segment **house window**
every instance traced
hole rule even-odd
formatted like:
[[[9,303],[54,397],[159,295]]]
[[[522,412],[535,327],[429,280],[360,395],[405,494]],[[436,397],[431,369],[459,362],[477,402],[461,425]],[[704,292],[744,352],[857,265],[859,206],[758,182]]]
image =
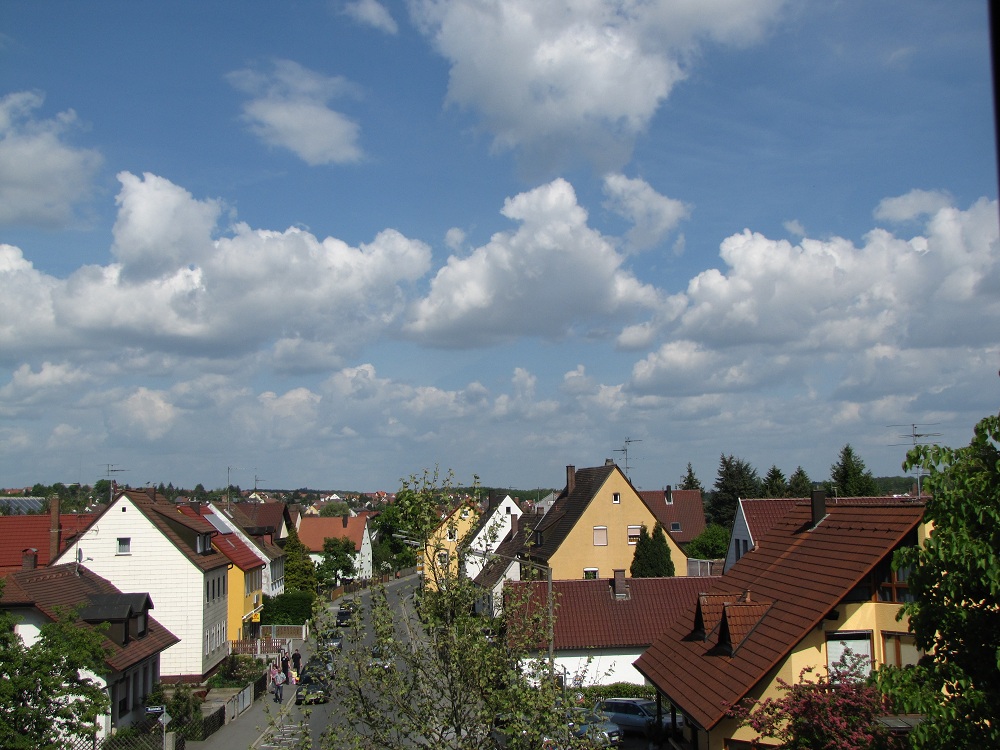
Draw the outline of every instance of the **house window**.
[[[446,567],[448,564],[448,559],[449,559],[447,551],[439,551],[437,557],[438,565],[441,567]]]
[[[457,541],[457,529],[453,527],[449,527],[447,531],[447,540],[452,542]]]
[[[636,545],[641,534],[641,526],[637,525],[630,525],[627,532],[628,536],[628,545]]]
[[[749,540],[747,539],[743,539],[741,540],[742,544],[742,554],[745,555],[749,550]]]
[[[117,555],[130,555],[130,538],[117,538]]]
[[[923,654],[916,646],[915,637],[911,634],[882,632],[884,659],[885,663],[897,667],[916,665]]]
[[[595,526],[593,529],[593,542],[594,546],[607,546],[608,542],[607,530],[607,526]]]
[[[828,671],[832,670],[833,665],[844,660],[845,654],[849,649],[853,654],[865,657],[867,664],[862,671],[866,674],[870,674],[872,667],[872,635],[870,631],[844,631],[840,632],[827,633],[827,663]]]
[[[596,580],[598,577],[598,568],[585,568],[583,572],[583,580]]]
[[[676,522],[671,522],[670,527],[671,532],[681,532],[681,522]]]
[[[620,493],[616,492],[614,493],[613,494],[613,504],[620,504],[621,498]]]
[[[890,567],[885,567],[881,572],[878,590],[878,601],[900,603],[914,601],[908,587],[909,568],[895,570]]]
[[[470,512],[468,508],[463,508],[461,511],[460,516],[463,520],[468,518]]]

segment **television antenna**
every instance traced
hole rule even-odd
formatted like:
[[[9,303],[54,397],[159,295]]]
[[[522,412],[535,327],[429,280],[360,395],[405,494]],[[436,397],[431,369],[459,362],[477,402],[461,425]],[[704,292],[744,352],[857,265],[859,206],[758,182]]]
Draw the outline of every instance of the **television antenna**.
[[[889,444],[892,446],[908,446],[913,447],[919,445],[928,445],[933,444],[937,441],[927,439],[938,437],[943,434],[939,432],[929,432],[917,431],[938,425],[939,423],[912,423],[908,424],[897,424],[889,425],[889,427],[909,427],[911,431],[907,434],[901,434],[897,435],[897,439],[907,440],[907,442]],[[917,498],[919,499],[922,494],[922,479],[928,473],[919,468],[915,471],[917,482]]]
[[[118,464],[107,463],[109,464],[105,464],[106,469],[105,473],[110,482],[109,495],[109,505],[114,499],[114,491],[117,483],[112,479],[112,475],[118,473],[127,472],[127,469],[118,468]]]
[[[631,439],[630,437],[626,437],[624,441],[624,445],[622,449],[614,449],[614,452],[620,452],[624,454],[625,472],[626,478],[629,478],[630,470],[628,454],[629,446],[631,443],[642,442],[642,439]]]

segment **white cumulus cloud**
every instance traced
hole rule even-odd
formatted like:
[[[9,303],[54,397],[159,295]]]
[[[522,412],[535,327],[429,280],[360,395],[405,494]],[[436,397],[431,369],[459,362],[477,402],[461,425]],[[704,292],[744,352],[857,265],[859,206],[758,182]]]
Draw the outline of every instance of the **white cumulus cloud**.
[[[355,0],[344,5],[344,12],[359,23],[370,26],[391,35],[398,34],[398,25],[386,7],[377,0]]]
[[[607,198],[604,206],[630,221],[633,225],[626,237],[630,250],[644,250],[655,246],[685,218],[689,217],[690,207],[682,202],[660,194],[642,179],[629,178],[619,174],[609,174],[604,177],[604,191]]]

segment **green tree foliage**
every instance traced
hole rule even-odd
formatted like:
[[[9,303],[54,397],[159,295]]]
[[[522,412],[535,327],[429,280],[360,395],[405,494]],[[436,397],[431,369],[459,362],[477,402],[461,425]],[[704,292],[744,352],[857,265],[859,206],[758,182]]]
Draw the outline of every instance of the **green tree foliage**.
[[[332,517],[345,516],[350,514],[350,509],[347,503],[342,501],[333,501],[325,504],[320,510],[319,515],[322,517]]]
[[[778,685],[783,694],[780,698],[768,698],[758,703],[750,702],[739,705],[729,714],[741,720],[741,726],[749,726],[762,738],[775,738],[785,750],[879,750],[885,748],[901,748],[903,744],[889,735],[888,729],[876,720],[885,713],[884,697],[877,688],[866,682],[867,658],[847,652],[843,661],[832,666],[829,675],[818,674],[815,681],[811,679],[812,667],[807,667],[800,672],[798,683],[790,684],[778,677]]]
[[[292,527],[289,531],[284,547],[285,557],[285,592],[304,592],[316,596],[318,582],[314,563],[309,556],[309,552],[299,538],[296,530]]]
[[[265,625],[278,624],[303,625],[311,616],[312,605],[316,595],[307,592],[287,592],[275,597],[264,596],[264,602],[261,614],[261,623]]]
[[[689,558],[705,560],[713,560],[724,558],[727,554],[730,536],[729,529],[718,524],[708,524],[703,531],[686,545],[684,551]]]
[[[720,464],[714,489],[708,501],[707,515],[710,523],[715,523],[728,527],[732,525],[739,499],[761,497],[761,483],[756,471],[749,463],[731,455],[727,456],[723,454],[720,458]]]
[[[812,490],[812,482],[808,475],[802,467],[798,466],[789,479],[788,490],[788,497],[798,498],[799,497],[810,497]]]
[[[845,444],[840,453],[838,461],[831,466],[830,473],[831,477],[828,490],[832,494],[843,497],[861,497],[876,496],[880,495],[880,489],[871,472],[867,470],[864,462],[855,452],[850,444]]]
[[[394,570],[415,566],[417,560],[415,548],[402,540],[399,536],[414,539],[405,525],[399,505],[395,503],[386,507],[372,522],[378,540],[373,547],[373,565],[376,570],[381,570],[384,563]]]
[[[908,453],[905,470],[919,469],[929,473],[924,482],[931,495],[925,510],[925,520],[933,522],[933,531],[922,546],[898,550],[893,561],[896,569],[909,571],[908,584],[913,601],[902,605],[919,648],[929,653],[918,667],[880,670],[880,681],[902,710],[923,713],[927,718],[911,735],[916,748],[975,748],[1000,747],[1000,417],[990,416],[977,423],[969,446],[956,449],[930,445],[917,446]]]
[[[637,578],[662,577],[669,577],[675,574],[674,566],[665,533],[661,524],[657,522],[654,527],[652,534],[649,534],[645,526],[641,527],[630,570],[631,576]]]
[[[686,472],[684,476],[681,479],[680,489],[687,490],[696,490],[703,491],[703,487],[700,481],[695,474],[691,462],[688,462]]]
[[[6,612],[0,610],[0,747],[16,750],[56,749],[66,746],[65,736],[90,737],[97,731],[97,718],[109,711],[109,700],[106,690],[84,673],[101,674],[106,672],[107,646],[102,628],[81,627],[73,612],[60,613],[57,620],[42,625],[38,640],[28,648],[14,630],[14,618]]]
[[[510,748],[539,748],[543,737],[565,737],[564,709],[559,707],[560,692],[545,656],[551,625],[545,598],[539,603],[532,598],[536,590],[526,585],[504,599],[505,614],[490,620],[475,613],[483,592],[465,576],[445,571],[437,589],[425,588],[417,600],[379,585],[360,601],[362,608],[345,634],[349,644],[333,663],[331,701],[337,705],[338,720],[330,724],[320,742],[322,748],[356,750],[419,748],[470,750],[494,746],[489,735],[495,717],[507,717]],[[407,501],[415,505],[407,510],[422,516],[416,505],[442,494],[434,482],[419,485]],[[315,615],[320,632],[333,627],[328,610],[317,603]],[[380,658],[372,659],[373,644]]]
[[[356,575],[355,566],[355,546],[353,541],[345,537],[324,539],[323,552],[323,560],[317,568],[316,573],[321,585],[332,587],[339,585],[340,581],[346,578],[352,578]]]
[[[788,483],[784,475],[776,465],[772,465],[763,481],[762,496],[769,498],[780,498],[788,496]]]

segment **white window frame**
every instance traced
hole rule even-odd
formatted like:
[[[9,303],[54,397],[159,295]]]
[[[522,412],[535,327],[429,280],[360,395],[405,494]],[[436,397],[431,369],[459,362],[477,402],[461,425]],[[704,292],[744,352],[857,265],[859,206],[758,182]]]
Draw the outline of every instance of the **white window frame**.
[[[131,555],[131,537],[118,537],[116,541],[117,545],[116,554],[122,556]]]
[[[627,534],[628,544],[633,546],[637,545],[638,540],[641,535],[642,525],[629,525],[627,528]],[[633,536],[633,530],[634,532],[634,539]]]
[[[874,663],[874,656],[873,635],[871,631],[839,631],[837,632],[827,632],[826,637],[827,664],[828,675],[833,665],[842,658],[847,648],[851,648],[852,653],[864,655],[868,658],[868,665],[867,674],[872,671]]]
[[[613,495],[612,500],[613,504],[620,504],[621,500],[621,494],[617,492],[614,492]]]
[[[599,568],[583,568],[583,580],[591,580],[599,578]]]
[[[607,526],[593,526],[593,542],[594,546],[608,546],[608,530]],[[599,540],[603,538],[603,542]]]

